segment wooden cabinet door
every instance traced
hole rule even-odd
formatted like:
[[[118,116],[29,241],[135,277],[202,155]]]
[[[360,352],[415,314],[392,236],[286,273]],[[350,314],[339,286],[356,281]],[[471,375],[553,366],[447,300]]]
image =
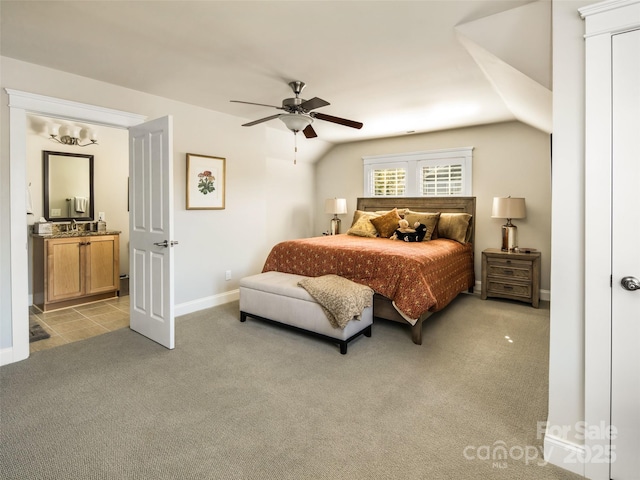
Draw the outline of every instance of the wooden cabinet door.
[[[84,269],[84,263],[83,259],[85,246],[83,246],[84,240],[77,238],[61,238],[55,239],[47,240],[47,250],[46,255],[47,267],[46,282],[47,302],[54,302],[79,297],[85,294]]]
[[[87,237],[88,244],[84,247],[85,251],[86,271],[85,269],[86,281],[86,294],[89,295],[107,292],[114,291],[119,289],[119,237],[116,235],[108,235],[104,236],[95,236]]]

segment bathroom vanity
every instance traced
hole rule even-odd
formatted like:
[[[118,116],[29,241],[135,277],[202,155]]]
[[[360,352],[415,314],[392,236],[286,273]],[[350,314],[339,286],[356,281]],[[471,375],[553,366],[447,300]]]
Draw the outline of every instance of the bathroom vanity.
[[[117,296],[119,288],[119,231],[90,232],[80,231],[55,233],[48,235],[33,235],[33,304],[43,311],[48,311]]]

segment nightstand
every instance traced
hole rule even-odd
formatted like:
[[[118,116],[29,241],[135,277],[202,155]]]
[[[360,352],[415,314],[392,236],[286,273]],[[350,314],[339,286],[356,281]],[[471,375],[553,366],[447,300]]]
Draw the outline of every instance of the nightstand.
[[[482,251],[482,280],[481,297],[484,301],[488,297],[498,297],[531,303],[534,308],[539,308],[540,270],[541,252],[524,253],[506,252],[492,248]]]

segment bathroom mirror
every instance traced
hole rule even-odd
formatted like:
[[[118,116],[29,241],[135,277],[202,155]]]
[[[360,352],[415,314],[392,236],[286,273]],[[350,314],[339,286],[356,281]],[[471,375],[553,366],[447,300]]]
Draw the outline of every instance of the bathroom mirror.
[[[90,155],[47,151],[43,151],[44,216],[47,220],[55,222],[60,221],[80,220],[85,221],[94,219],[94,187],[93,183],[94,161],[94,156]]]

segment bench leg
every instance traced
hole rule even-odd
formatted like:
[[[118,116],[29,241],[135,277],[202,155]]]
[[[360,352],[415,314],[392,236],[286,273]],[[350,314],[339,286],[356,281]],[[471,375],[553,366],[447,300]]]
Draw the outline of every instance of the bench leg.
[[[364,335],[367,337],[371,337],[372,333],[372,328],[370,324],[364,331]]]
[[[245,322],[247,317],[247,315],[246,313],[241,311],[240,314],[240,320],[241,322]]]
[[[412,326],[411,331],[412,339],[413,343],[417,345],[421,345],[422,343],[422,319],[418,319],[418,320],[415,325]]]
[[[343,356],[344,355],[347,353],[347,342],[345,341],[341,341],[340,344],[340,352]]]

